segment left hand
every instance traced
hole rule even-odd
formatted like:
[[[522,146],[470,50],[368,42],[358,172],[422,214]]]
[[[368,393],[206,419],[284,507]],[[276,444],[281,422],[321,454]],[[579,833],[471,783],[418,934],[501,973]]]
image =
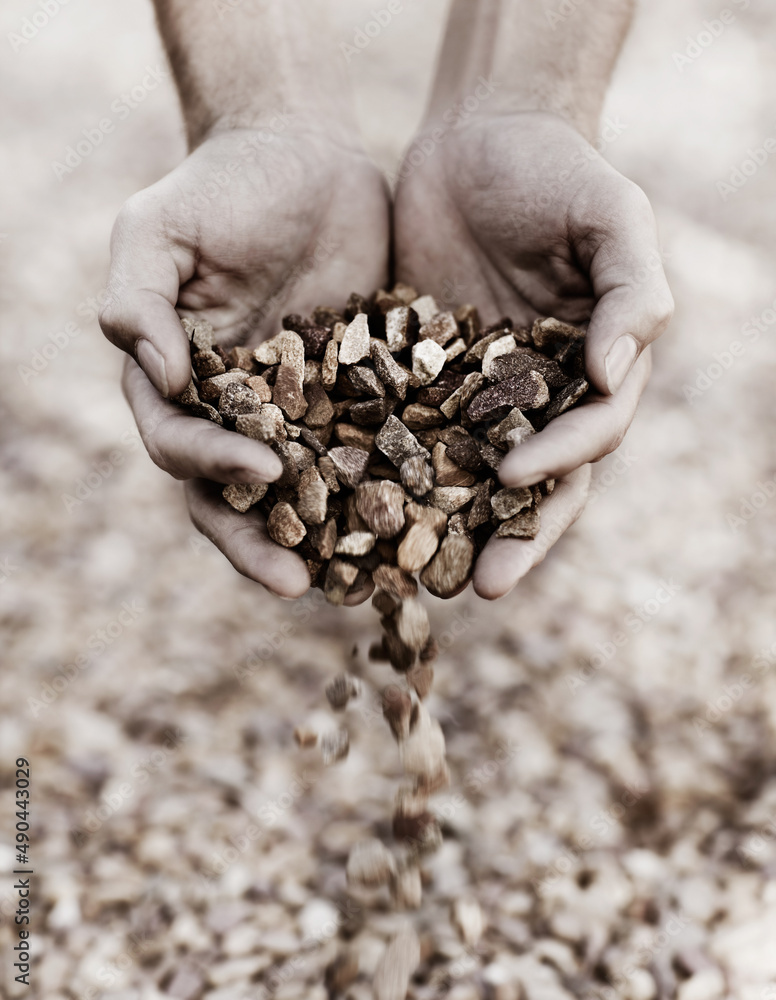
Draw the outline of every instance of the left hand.
[[[444,302],[451,296],[480,305],[485,324],[509,314],[517,324],[530,325],[537,316],[552,316],[577,325],[589,321],[585,358],[588,379],[595,394],[581,406],[560,417],[506,456],[499,475],[504,486],[527,486],[551,477],[559,480],[556,493],[543,504],[544,525],[533,542],[492,538],[479,559],[474,579],[475,591],[490,600],[508,593],[577,518],[584,507],[590,475],[589,465],[618,448],[630,424],[651,371],[649,344],[665,331],[673,312],[673,300],[664,274],[652,208],[642,190],[611,167],[573,127],[554,114],[524,112],[475,120],[447,131],[421,165],[402,168],[395,203],[396,276]]]

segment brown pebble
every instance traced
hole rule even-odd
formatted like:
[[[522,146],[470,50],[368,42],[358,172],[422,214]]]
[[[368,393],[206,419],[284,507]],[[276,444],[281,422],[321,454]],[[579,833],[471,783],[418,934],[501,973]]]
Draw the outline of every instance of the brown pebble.
[[[436,427],[440,426],[445,423],[444,415],[437,409],[415,403],[407,406],[404,410],[402,415],[402,419],[405,425],[414,431]]]
[[[311,543],[323,560],[329,560],[333,556],[337,538],[337,527],[335,518],[330,518],[323,524],[311,526],[308,533]]]
[[[544,424],[566,412],[578,403],[590,387],[585,379],[580,378],[563,388],[551,402],[543,416]]]
[[[533,503],[533,496],[531,490],[526,488],[504,488],[495,493],[491,499],[491,506],[494,516],[501,521],[505,521],[516,516],[520,512]]]
[[[289,419],[293,421],[302,417],[308,408],[304,395],[304,368],[305,362],[303,341],[297,333],[289,330],[283,334],[281,361],[273,390],[273,403],[281,408]]]
[[[408,927],[396,935],[388,946],[376,969],[373,986],[375,1000],[405,1000],[412,976],[420,962],[420,945],[415,931]]]
[[[404,490],[397,484],[386,480],[361,482],[356,488],[356,504],[358,512],[372,531],[380,538],[392,538],[399,534],[405,524],[404,509]]]
[[[266,494],[269,487],[265,484],[230,484],[223,488],[222,494],[225,500],[237,511],[244,513],[261,500]]]
[[[383,714],[395,738],[399,742],[408,738],[410,730],[410,720],[413,708],[412,698],[408,692],[397,684],[392,684],[384,689],[382,695],[382,708]]]
[[[474,556],[474,548],[470,539],[464,535],[448,535],[443,540],[436,556],[421,574],[421,582],[433,595],[445,599],[453,596],[465,586],[471,574]]]
[[[492,514],[491,499],[494,487],[494,479],[489,479],[477,487],[477,493],[468,514],[467,521],[467,530],[473,531],[480,526],[489,522]]]
[[[267,522],[267,529],[271,539],[278,544],[287,548],[292,548],[301,542],[307,533],[306,529],[293,507],[288,503],[281,502],[275,505],[269,515]]]
[[[406,370],[396,363],[386,343],[376,339],[371,341],[371,356],[376,374],[383,384],[389,388],[398,399],[404,400],[409,382],[409,375]]]
[[[540,514],[538,509],[522,510],[518,515],[500,524],[496,532],[496,536],[505,538],[534,539],[540,530]]]
[[[370,335],[367,316],[363,313],[359,313],[352,320],[345,331],[340,345],[338,358],[339,364],[347,366],[355,364],[370,356]]]
[[[550,400],[548,387],[541,375],[534,371],[531,371],[496,384],[478,394],[469,405],[466,412],[470,420],[476,422],[495,419],[502,419],[515,407],[525,411],[544,407]]]
[[[262,375],[255,375],[248,378],[245,384],[256,393],[262,403],[271,403],[272,397],[272,390]]]
[[[353,423],[362,426],[374,426],[381,427],[393,412],[398,402],[393,396],[383,398],[375,398],[357,402],[351,405],[348,412]]]
[[[332,558],[329,564],[324,586],[324,592],[328,602],[337,605],[342,605],[349,590],[358,575],[358,568],[353,564],[340,559]]]
[[[194,354],[192,357],[192,368],[200,380],[223,374],[226,370],[224,363],[218,354],[213,351],[203,351]]]
[[[259,412],[262,404],[257,394],[246,385],[233,382],[225,387],[219,399],[218,408],[221,415],[226,419],[236,420],[238,416],[246,414]]]
[[[270,403],[261,405],[258,412],[238,416],[236,420],[236,430],[246,436],[264,443],[274,443],[285,440],[286,435],[284,418],[280,408]]]
[[[411,527],[400,544],[397,555],[398,565],[408,573],[418,572],[424,568],[435,554],[439,544],[439,537],[436,531],[428,522],[421,522],[415,524]]]
[[[422,324],[419,333],[419,342],[425,340],[432,340],[443,348],[454,338],[458,338],[459,332],[458,325],[453,314],[449,312],[443,312],[437,314],[434,318]]]
[[[372,573],[375,586],[402,601],[406,599],[417,596],[418,590],[416,581],[399,567],[390,565],[381,565]]]
[[[395,416],[391,415],[387,418],[385,423],[377,435],[375,441],[378,448],[398,469],[408,459],[419,455],[430,461],[430,453],[420,445],[417,439],[407,427]]]
[[[349,734],[346,729],[341,728],[332,732],[325,732],[319,735],[318,746],[324,765],[328,766],[341,760],[347,757],[349,752]]]
[[[233,382],[246,383],[249,377],[247,373],[239,369],[234,369],[223,374],[206,379],[200,383],[198,390],[199,398],[206,402],[214,402],[218,400],[226,387]],[[180,399],[181,403],[186,401]]]
[[[434,484],[434,472],[430,462],[420,455],[406,459],[402,464],[399,471],[402,484],[413,496],[420,497],[427,496]]]
[[[358,697],[361,691],[361,682],[350,674],[343,673],[332,679],[326,687],[325,691],[327,699],[334,710],[341,711],[346,707],[350,700]]]
[[[304,394],[307,403],[307,407],[304,417],[304,423],[310,428],[318,428],[326,426],[334,417],[334,410],[326,392],[321,384],[315,383],[306,388]]]
[[[440,487],[458,486],[467,487],[475,484],[475,477],[463,469],[450,459],[447,446],[440,441],[433,449],[432,458],[436,485]]]
[[[320,525],[325,522],[327,513],[327,504],[329,492],[316,466],[312,465],[300,472],[296,510],[302,521],[309,525]]]
[[[321,383],[326,391],[331,391],[334,387],[336,383],[338,374],[338,345],[335,340],[331,340],[327,343],[322,362],[321,371]]]
[[[470,487],[435,487],[430,493],[430,500],[433,505],[449,516],[464,508],[476,496],[476,490]]]
[[[374,888],[387,884],[396,875],[396,863],[390,851],[377,838],[370,838],[356,842],[351,849],[348,859],[346,870],[348,883]]]
[[[338,479],[344,485],[353,490],[364,478],[369,460],[369,453],[363,449],[344,446],[330,449],[328,456],[332,462]]]
[[[334,432],[341,443],[345,446],[359,449],[371,453],[375,450],[375,431],[345,423],[337,423],[334,428]]]

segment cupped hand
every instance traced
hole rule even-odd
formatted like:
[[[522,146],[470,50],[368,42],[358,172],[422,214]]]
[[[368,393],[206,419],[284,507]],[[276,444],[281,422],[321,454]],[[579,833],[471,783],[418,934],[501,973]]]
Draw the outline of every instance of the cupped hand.
[[[145,445],[155,463],[178,479],[190,480],[186,493],[193,522],[219,547],[240,572],[283,597],[298,597],[309,588],[309,574],[300,556],[271,543],[259,513],[237,514],[203,480],[222,484],[272,482],[282,474],[279,460],[268,447],[184,412],[167,399],[181,393],[191,380],[189,346],[179,315],[211,321],[222,344],[253,344],[280,329],[280,317],[290,312],[308,313],[318,304],[343,305],[351,291],[378,288],[387,278],[389,235],[389,202],[384,180],[360,149],[328,138],[321,122],[313,127],[293,126],[268,140],[267,131],[235,130],[214,133],[163,180],[132,197],[121,210],[114,227],[108,297],[99,321],[107,338],[130,355],[125,367],[124,388]]]
[[[544,502],[552,521],[534,542],[492,539],[479,559],[473,586],[481,596],[493,599],[505,595],[542,557],[583,510],[589,477],[588,463],[597,461],[619,446],[632,420],[651,369],[649,345],[667,328],[674,307],[664,273],[653,213],[644,192],[609,165],[575,129],[559,117],[536,111],[477,119],[448,130],[428,131],[419,154],[411,155],[400,172],[394,209],[397,277],[450,303],[451,297],[479,305],[486,324],[506,315],[527,326],[538,316],[552,316],[571,323],[588,323],[585,364],[592,391],[585,403],[560,417],[505,456],[499,475],[504,486],[528,486],[555,477],[561,488]]]

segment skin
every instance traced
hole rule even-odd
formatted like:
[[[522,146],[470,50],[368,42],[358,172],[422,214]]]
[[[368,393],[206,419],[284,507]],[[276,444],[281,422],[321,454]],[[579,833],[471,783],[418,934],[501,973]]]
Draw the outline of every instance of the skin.
[[[108,303],[100,318],[105,335],[128,354],[123,385],[147,448],[157,465],[184,481],[193,523],[222,550],[238,571],[288,599],[303,595],[310,582],[302,559],[270,541],[259,513],[234,513],[209,483],[271,482],[280,475],[280,462],[268,447],[185,414],[168,400],[189,383],[189,349],[177,315],[201,316],[213,322],[223,343],[255,343],[278,330],[281,316],[323,304],[342,305],[352,289],[373,289],[387,284],[392,208],[385,183],[360,146],[349,89],[336,57],[321,59],[321,53],[338,51],[321,3],[254,1],[219,17],[210,0],[155,0],[159,24],[178,85],[191,152],[168,177],[128,200],[114,226]],[[483,305],[485,323],[507,314],[526,324],[541,313],[578,323],[590,319],[586,363],[596,396],[511,452],[499,473],[505,486],[527,485],[555,476],[559,487],[543,504],[543,529],[535,541],[493,540],[479,559],[473,585],[480,597],[502,597],[539,561],[583,509],[592,462],[616,448],[630,423],[650,371],[648,344],[664,330],[672,311],[651,210],[643,192],[612,169],[591,146],[609,78],[630,20],[630,4],[615,0],[586,0],[585,16],[573,15],[550,29],[548,0],[454,0],[428,111],[416,145],[430,138],[432,151],[417,168],[409,159],[400,175],[393,215],[396,276],[452,305],[450,293]],[[482,78],[497,83],[465,119],[459,109],[470,94],[484,94]]]

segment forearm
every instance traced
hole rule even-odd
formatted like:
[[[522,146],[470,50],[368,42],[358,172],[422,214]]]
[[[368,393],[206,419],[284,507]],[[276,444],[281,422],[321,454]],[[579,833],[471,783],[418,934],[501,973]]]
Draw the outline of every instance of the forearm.
[[[329,55],[337,49],[326,14],[326,3],[303,0],[159,0],[154,0],[158,23],[178,87],[190,144],[194,148],[210,131],[223,127],[250,127],[264,123],[274,115],[283,112],[301,117],[310,127],[325,128],[336,137],[349,141],[355,133],[355,119],[347,80],[338,60]]]
[[[428,124],[435,123],[451,108],[475,94],[481,76],[496,83],[494,93],[481,103],[483,113],[507,113],[528,110],[539,110],[557,114],[569,121],[590,141],[595,136],[609,81],[633,16],[634,0],[504,0],[453,0],[427,117]]]

